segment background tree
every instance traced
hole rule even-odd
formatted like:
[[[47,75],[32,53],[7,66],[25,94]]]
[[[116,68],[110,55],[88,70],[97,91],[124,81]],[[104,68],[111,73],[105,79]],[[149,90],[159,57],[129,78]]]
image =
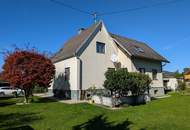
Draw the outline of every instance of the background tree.
[[[183,73],[180,73],[179,70],[176,70],[174,73],[174,77],[177,78],[183,78]]]
[[[2,78],[2,72],[0,72],[0,83],[3,79]]]
[[[16,49],[12,52],[10,52],[6,54],[5,58],[5,62],[3,66],[2,77],[4,80],[9,82],[11,86],[20,88],[20,89],[24,90],[25,96],[25,101],[28,102],[28,98],[31,94],[32,96],[32,90],[36,84],[37,85],[43,87],[49,87],[52,80],[54,76],[55,70],[55,68],[53,64],[49,58],[43,54],[41,54],[34,50],[28,50]]]

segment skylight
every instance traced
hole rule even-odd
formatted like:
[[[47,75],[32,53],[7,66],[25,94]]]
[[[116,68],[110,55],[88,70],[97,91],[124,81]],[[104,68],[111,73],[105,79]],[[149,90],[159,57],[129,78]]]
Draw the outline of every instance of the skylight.
[[[144,50],[142,48],[135,46],[135,50],[138,52],[144,53]]]

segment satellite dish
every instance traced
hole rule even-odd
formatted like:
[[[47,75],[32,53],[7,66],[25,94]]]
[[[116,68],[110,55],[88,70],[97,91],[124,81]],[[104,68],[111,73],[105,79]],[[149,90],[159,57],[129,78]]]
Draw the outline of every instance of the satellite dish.
[[[111,61],[115,63],[116,62],[118,61],[117,55],[116,54],[112,54],[111,57]]]

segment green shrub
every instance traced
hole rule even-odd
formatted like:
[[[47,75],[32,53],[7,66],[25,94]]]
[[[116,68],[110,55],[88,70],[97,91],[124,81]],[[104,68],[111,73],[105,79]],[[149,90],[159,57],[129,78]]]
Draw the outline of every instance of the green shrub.
[[[104,82],[104,87],[109,90],[111,91],[111,95],[116,94],[116,93],[121,94],[122,90],[124,90],[123,87],[124,86],[128,85],[126,84],[128,80],[126,79],[128,74],[128,70],[125,68],[122,69],[116,69],[118,70],[113,69],[109,69],[105,74],[106,80]],[[124,89],[127,91],[129,90]]]
[[[120,68],[115,70],[113,69],[109,69],[105,74],[106,79],[104,83],[104,87],[109,90],[110,90],[112,95],[116,95],[118,94],[120,96],[127,94],[129,91],[133,94],[131,95],[140,95],[145,93],[149,88],[149,86],[151,82],[151,80],[148,75],[143,74],[139,73],[132,73],[128,72],[127,68]]]
[[[149,90],[149,85],[150,87],[151,80],[149,76],[144,74],[138,73],[134,72],[136,73],[130,73],[129,75],[130,83],[128,84],[129,88],[127,88],[131,91],[132,95],[138,96],[139,95],[143,94],[147,91]]]
[[[178,83],[178,89],[181,90],[181,91],[186,89],[186,86],[185,82],[183,82],[179,80]]]

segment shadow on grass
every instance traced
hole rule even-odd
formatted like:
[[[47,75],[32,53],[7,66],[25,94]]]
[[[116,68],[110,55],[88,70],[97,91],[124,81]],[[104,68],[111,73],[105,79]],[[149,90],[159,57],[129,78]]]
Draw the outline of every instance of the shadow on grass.
[[[27,126],[23,126],[11,128],[5,129],[6,130],[34,130],[31,126],[25,125]]]
[[[11,101],[12,97],[0,97],[0,107],[10,106],[11,105],[16,104],[12,99]]]
[[[108,122],[106,117],[103,116],[105,115],[100,115],[98,116],[97,116],[84,123],[73,127],[73,130],[127,130],[131,129],[128,127],[133,123],[127,119],[124,121],[118,124],[116,124],[113,122]]]
[[[11,97],[0,97],[0,101],[2,102],[3,101],[9,101],[17,98],[13,97],[9,96]]]
[[[55,99],[52,98],[54,97],[44,98],[41,97],[41,98],[34,99],[34,103],[46,103],[57,102],[57,100]]]
[[[4,114],[0,113],[0,129],[11,130],[15,129],[18,130],[16,129],[22,130],[22,128],[26,130],[26,127],[31,128],[28,130],[33,129],[28,125],[31,124],[33,122],[40,120],[42,118],[39,116],[37,116],[37,113],[18,113]]]
[[[15,104],[15,102],[0,102],[0,107],[10,106],[11,105]]]
[[[7,100],[13,98],[11,97],[0,97],[0,100]]]

